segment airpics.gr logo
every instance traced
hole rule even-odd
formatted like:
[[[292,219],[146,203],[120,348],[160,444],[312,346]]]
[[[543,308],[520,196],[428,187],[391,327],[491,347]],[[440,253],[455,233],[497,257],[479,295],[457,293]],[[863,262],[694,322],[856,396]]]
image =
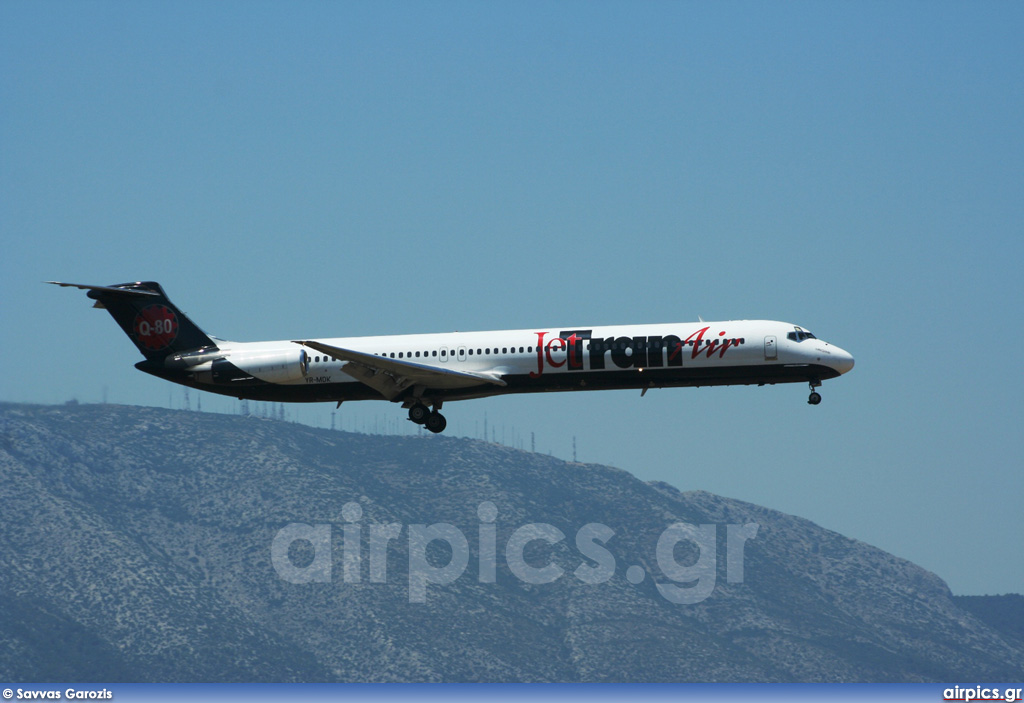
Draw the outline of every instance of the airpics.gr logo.
[[[177,336],[179,326],[176,316],[167,306],[160,304],[154,304],[146,307],[137,314],[133,324],[135,338],[140,346],[150,351],[159,351],[169,346]]]
[[[289,523],[275,533],[270,549],[272,566],[282,580],[292,584],[331,583],[336,547],[342,555],[342,581],[347,584],[362,584],[366,570],[371,584],[388,584],[389,565],[397,566],[392,550],[408,553],[408,602],[426,603],[428,585],[448,586],[464,575],[475,552],[479,583],[498,583],[499,555],[503,552],[510,575],[528,585],[546,585],[570,575],[586,585],[600,585],[618,577],[637,587],[650,576],[658,594],[670,602],[683,605],[697,604],[710,597],[717,584],[719,542],[724,546],[726,579],[730,585],[744,583],[744,544],[758,535],[758,523],[725,524],[724,539],[720,539],[718,525],[677,522],[666,527],[657,538],[653,560],[636,555],[637,563],[626,565],[618,562],[608,543],[617,535],[613,529],[600,523],[588,523],[577,530],[574,541],[579,558],[564,543],[571,539],[562,529],[548,523],[528,523],[513,530],[506,540],[498,541],[498,507],[488,500],[477,505],[479,521],[475,549],[462,529],[451,523],[411,524],[372,522],[363,525],[363,507],[353,500],[342,507],[341,544],[333,543],[337,528],[331,524]],[[546,543],[549,550],[546,561],[531,548],[531,542]],[[433,543],[439,550],[432,559],[428,554]],[[364,553],[368,551],[368,569],[364,569]]]

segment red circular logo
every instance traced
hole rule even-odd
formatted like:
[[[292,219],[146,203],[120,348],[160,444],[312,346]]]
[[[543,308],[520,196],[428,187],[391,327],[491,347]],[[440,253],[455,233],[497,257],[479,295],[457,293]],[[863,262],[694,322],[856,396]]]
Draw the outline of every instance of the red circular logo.
[[[139,312],[134,321],[134,332],[139,345],[149,350],[156,351],[166,348],[174,341],[178,332],[178,324],[175,314],[165,305],[155,304],[146,307]]]

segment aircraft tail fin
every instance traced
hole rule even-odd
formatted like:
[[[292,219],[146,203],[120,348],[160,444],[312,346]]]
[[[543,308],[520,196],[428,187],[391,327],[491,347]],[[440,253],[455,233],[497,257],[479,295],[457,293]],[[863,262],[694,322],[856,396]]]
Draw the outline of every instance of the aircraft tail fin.
[[[128,283],[109,286],[97,286],[47,281],[52,284],[86,290],[88,297],[96,301],[95,307],[106,309],[147,360],[161,360],[171,353],[206,348],[216,349],[216,343],[208,336],[171,302],[160,285],[152,281]]]

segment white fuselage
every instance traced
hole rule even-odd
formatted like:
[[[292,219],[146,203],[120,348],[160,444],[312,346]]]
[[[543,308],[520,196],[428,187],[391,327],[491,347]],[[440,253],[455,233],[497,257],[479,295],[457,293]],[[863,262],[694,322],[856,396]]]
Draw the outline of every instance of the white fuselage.
[[[713,385],[821,380],[843,374],[853,366],[852,356],[840,348],[817,339],[795,325],[770,321],[734,321],[592,327],[580,326],[558,328],[318,339],[318,343],[408,363],[456,371],[491,374],[508,380],[508,387],[452,388],[442,395],[462,398],[510,392],[620,387],[655,387],[677,385]],[[345,361],[325,352],[307,351],[304,369],[298,369],[299,349],[292,340],[250,343],[217,342],[223,357],[264,382],[289,386],[342,386],[354,384],[355,397],[363,397],[363,382],[345,372]],[[292,373],[281,373],[291,358],[295,360]]]

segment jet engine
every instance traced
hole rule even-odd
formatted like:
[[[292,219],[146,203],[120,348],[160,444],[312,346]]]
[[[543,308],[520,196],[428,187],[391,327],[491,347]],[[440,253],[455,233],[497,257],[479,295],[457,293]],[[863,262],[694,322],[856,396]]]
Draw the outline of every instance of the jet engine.
[[[305,350],[297,349],[261,352],[243,352],[230,355],[227,360],[239,369],[260,380],[272,383],[286,383],[300,380],[308,374],[309,366],[309,358]]]
[[[308,374],[309,358],[305,350],[287,350],[249,351],[230,353],[226,357],[198,364],[189,370],[200,383],[208,383],[222,385],[257,385],[264,382],[271,383],[287,383],[299,381]]]

